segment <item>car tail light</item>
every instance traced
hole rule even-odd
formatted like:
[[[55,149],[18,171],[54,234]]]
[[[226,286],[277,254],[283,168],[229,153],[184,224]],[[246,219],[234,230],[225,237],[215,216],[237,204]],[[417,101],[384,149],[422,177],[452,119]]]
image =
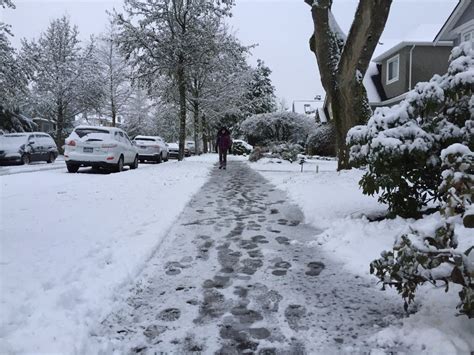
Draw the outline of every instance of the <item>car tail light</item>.
[[[70,141],[66,141],[66,145],[72,146],[76,146],[76,142],[73,140],[68,140]]]
[[[113,148],[117,147],[117,144],[113,144],[113,143],[111,144],[102,144],[102,148]]]
[[[112,160],[115,158],[112,156],[108,157],[107,156],[106,160]]]

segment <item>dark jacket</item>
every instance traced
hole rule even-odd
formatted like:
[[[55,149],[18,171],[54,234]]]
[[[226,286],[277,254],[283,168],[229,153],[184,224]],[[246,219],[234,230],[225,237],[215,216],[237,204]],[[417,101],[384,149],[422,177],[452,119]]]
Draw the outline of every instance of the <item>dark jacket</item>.
[[[230,136],[230,132],[225,128],[224,127],[225,131],[226,132],[222,133],[222,127],[218,132],[217,138],[216,141],[216,150],[218,149],[217,148],[222,151],[225,151],[231,148],[232,144],[232,140]]]

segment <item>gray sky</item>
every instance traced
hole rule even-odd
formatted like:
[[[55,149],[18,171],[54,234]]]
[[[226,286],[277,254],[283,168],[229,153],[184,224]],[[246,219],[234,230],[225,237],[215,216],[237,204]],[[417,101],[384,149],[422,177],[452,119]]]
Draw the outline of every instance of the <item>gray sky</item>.
[[[244,44],[259,43],[253,52],[252,62],[256,63],[256,58],[261,58],[273,71],[272,80],[277,90],[277,96],[284,98],[290,107],[293,100],[311,99],[318,94],[324,94],[319,78],[315,57],[308,49],[308,41],[313,29],[310,8],[303,0],[238,0],[233,12],[234,16],[230,21],[238,36]],[[121,7],[122,0],[15,0],[16,10],[0,10],[0,20],[10,24],[15,35],[11,42],[19,48],[21,38],[36,38],[48,25],[50,20],[66,13],[70,16],[72,22],[78,25],[82,36],[86,38],[92,34],[97,34],[103,31],[107,18],[106,10]],[[431,41],[456,5],[457,0],[394,0],[386,27],[380,41],[384,45],[379,45],[375,54],[380,54],[402,40],[422,40]],[[353,19],[357,0],[334,0],[333,11],[342,29],[347,32]]]

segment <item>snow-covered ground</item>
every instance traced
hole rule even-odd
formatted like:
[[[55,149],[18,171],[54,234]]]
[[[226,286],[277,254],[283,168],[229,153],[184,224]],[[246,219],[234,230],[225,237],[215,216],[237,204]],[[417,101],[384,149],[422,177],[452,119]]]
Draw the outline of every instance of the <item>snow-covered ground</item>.
[[[0,274],[0,319],[0,353],[75,353],[87,338],[87,329],[105,316],[121,294],[116,291],[133,284],[136,276],[156,249],[187,203],[207,180],[209,171],[217,159],[216,155],[188,158],[183,162],[172,161],[157,165],[141,164],[137,170],[113,174],[92,173],[88,168],[77,174],[68,174],[63,162],[57,161],[55,170],[27,172],[25,167],[1,168],[0,173],[25,172],[21,174],[0,176]],[[39,164],[37,170],[50,169],[50,164]]]
[[[49,164],[45,162],[33,162],[28,165],[6,165],[0,166],[0,176],[18,174],[25,173],[29,173],[39,171],[49,170],[64,169],[65,167],[64,156],[59,156],[54,163]]]
[[[376,198],[363,195],[357,184],[364,171],[356,170],[336,172],[336,161],[310,160],[304,165],[304,173],[300,172],[300,165],[276,159],[263,159],[258,162],[249,164],[277,187],[287,192],[294,203],[300,206],[305,215],[306,221],[318,228],[325,229],[323,233],[315,237],[312,243],[316,243],[346,266],[348,271],[370,278],[369,263],[374,259],[379,257],[382,250],[391,249],[395,237],[408,230],[410,224],[421,230],[430,230],[440,220],[438,212],[417,221],[399,218],[370,223],[367,217],[382,216],[387,207],[377,202]],[[382,346],[405,345],[416,353],[437,354],[470,354],[474,349],[474,321],[455,316],[459,289],[453,286],[446,295],[442,286],[438,288],[428,285],[420,289],[416,297],[419,310],[402,321],[374,334],[373,339]],[[459,238],[460,250],[465,250],[469,246],[474,244],[474,233],[458,225],[456,231]]]

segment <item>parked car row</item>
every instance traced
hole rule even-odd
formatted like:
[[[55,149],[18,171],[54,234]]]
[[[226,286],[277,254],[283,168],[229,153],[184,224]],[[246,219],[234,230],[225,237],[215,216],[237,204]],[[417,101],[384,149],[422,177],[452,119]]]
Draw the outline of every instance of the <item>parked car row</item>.
[[[119,128],[113,127],[79,126],[65,139],[64,158],[68,172],[73,173],[77,172],[80,167],[88,167],[103,168],[119,172],[127,165],[132,169],[137,169],[139,162],[149,162],[161,163],[169,160],[169,158],[179,158],[179,145],[175,143],[166,143],[160,136],[148,136],[140,135],[131,140],[125,131]],[[51,136],[42,132],[31,132],[27,133],[15,133],[0,135],[0,162],[8,162],[26,164],[37,161],[54,162],[58,155],[58,150],[56,144]],[[233,154],[247,154],[251,152],[253,147],[244,141],[240,140],[233,140]],[[184,151],[186,158],[196,153],[194,141],[186,141]],[[202,152],[198,150],[198,155]]]

